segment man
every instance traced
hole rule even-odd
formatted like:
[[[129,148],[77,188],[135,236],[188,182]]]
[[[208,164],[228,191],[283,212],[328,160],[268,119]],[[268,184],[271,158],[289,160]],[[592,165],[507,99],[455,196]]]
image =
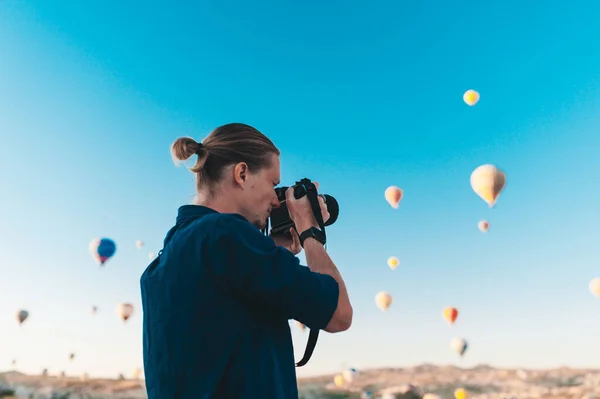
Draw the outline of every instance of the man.
[[[282,399],[298,398],[292,341],[288,320],[295,319],[309,327],[333,333],[347,330],[351,324],[353,312],[343,280],[321,243],[314,238],[307,238],[302,242],[292,228],[292,239],[287,242],[275,242],[261,233],[273,208],[280,205],[274,190],[280,179],[279,151],[267,137],[252,127],[242,124],[228,124],[215,129],[202,144],[188,138],[180,138],[171,146],[175,160],[185,160],[197,153],[199,159],[192,169],[197,178],[197,195],[193,204],[180,207],[175,225],[167,234],[162,252],[148,267],[141,277],[144,362],[148,399],[222,399],[233,398]],[[307,197],[295,200],[292,191],[287,191],[285,203],[299,233],[318,227]],[[301,266],[296,256],[301,243],[305,250],[308,267]],[[325,204],[321,202],[324,218],[328,217]]]

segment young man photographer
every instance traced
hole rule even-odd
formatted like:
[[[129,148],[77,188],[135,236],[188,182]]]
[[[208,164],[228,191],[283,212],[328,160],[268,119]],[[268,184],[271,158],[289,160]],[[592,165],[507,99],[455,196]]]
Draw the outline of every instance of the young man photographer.
[[[301,248],[298,234],[291,228],[291,239],[279,238],[277,242],[261,233],[272,209],[280,206],[274,188],[280,181],[279,151],[267,137],[247,124],[233,123],[216,128],[201,144],[190,138],[180,138],[172,146],[173,157],[181,161],[198,154],[198,160],[192,170],[197,176],[197,196],[193,204],[180,206],[175,225],[167,234],[161,255],[147,267],[140,280],[143,311],[143,350],[148,399],[226,399],[230,398],[297,399],[298,394],[289,319],[295,319],[312,329],[321,329],[333,333],[346,330],[351,326],[353,312],[345,285],[339,272],[319,241],[311,236],[303,241],[308,267],[301,266],[296,255]],[[286,201],[290,216],[299,233],[318,226],[307,196],[295,200],[292,190],[287,190]],[[319,198],[324,221],[329,217],[323,200]]]

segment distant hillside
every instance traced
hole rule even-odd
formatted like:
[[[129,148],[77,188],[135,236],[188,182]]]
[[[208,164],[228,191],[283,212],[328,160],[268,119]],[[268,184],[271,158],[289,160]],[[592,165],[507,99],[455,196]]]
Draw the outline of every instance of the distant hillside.
[[[430,364],[423,364],[415,367],[399,368],[384,368],[361,370],[352,382],[338,388],[333,384],[334,375],[326,375],[299,379],[298,384],[302,399],[358,399],[363,391],[368,390],[374,393],[376,398],[386,393],[396,395],[395,399],[420,399],[426,393],[436,393],[446,399],[454,398],[454,390],[460,387],[465,388],[470,394],[470,399],[498,399],[514,397],[521,399],[535,398],[554,399],[600,399],[600,371],[593,369],[572,369],[564,367],[551,370],[533,370],[499,369],[486,365],[479,365],[465,370],[454,366],[438,366]],[[36,399],[50,398],[54,395],[63,398],[76,399],[84,397],[134,399],[142,399],[146,398],[144,381],[127,379],[88,379],[75,376],[60,377],[52,376],[28,375],[15,371],[0,373],[0,388],[16,389],[22,397],[32,397]]]

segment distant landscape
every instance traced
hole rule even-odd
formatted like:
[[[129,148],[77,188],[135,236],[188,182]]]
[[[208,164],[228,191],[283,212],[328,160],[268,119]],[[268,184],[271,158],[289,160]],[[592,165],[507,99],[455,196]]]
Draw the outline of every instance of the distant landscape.
[[[463,369],[452,366],[438,366],[425,364],[408,368],[381,368],[360,371],[350,385],[342,387],[336,387],[333,382],[334,375],[328,375],[299,379],[300,398],[307,399],[360,398],[363,392],[368,391],[373,393],[373,399],[382,397],[400,399],[422,398],[427,393],[437,394],[444,399],[452,399],[454,390],[461,387],[467,390],[471,399],[511,398],[524,399],[533,398],[556,399],[600,399],[600,370],[563,368],[542,370],[510,369],[500,369],[482,365],[469,369]],[[119,379],[90,379],[72,376],[61,377],[55,376],[28,375],[14,371],[0,373],[0,385],[4,398],[58,399],[106,399],[110,398],[139,399],[146,397],[143,380]]]

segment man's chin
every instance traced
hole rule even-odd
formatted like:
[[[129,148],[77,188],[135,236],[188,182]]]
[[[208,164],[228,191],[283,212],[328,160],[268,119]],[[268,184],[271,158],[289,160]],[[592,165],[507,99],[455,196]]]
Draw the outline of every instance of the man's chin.
[[[255,221],[257,222],[253,223],[259,230],[262,230],[266,228],[267,224],[267,222],[265,221]]]

